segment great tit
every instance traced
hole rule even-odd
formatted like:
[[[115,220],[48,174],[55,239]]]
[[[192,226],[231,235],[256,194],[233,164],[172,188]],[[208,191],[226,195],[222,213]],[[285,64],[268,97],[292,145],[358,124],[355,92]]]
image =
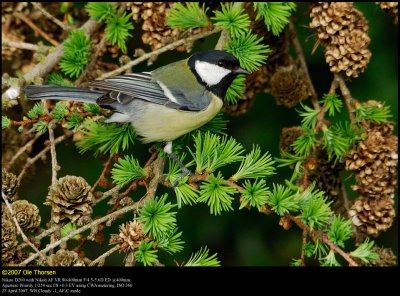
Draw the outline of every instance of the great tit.
[[[149,72],[119,75],[100,81],[91,81],[87,84],[91,89],[72,87],[63,87],[46,85],[42,86],[26,86],[24,90],[28,98],[32,100],[48,99],[55,100],[69,100],[82,102],[95,103],[102,107],[113,110],[114,114],[105,122],[117,122],[121,123],[130,122],[144,143],[155,142],[166,142],[171,141],[191,131],[200,127],[212,119],[221,109],[227,89],[238,74],[248,74],[249,72],[239,66],[239,62],[234,56],[226,52],[217,50],[211,50],[196,53],[187,59],[178,61]]]
[[[170,155],[172,151],[171,141],[187,133],[200,127],[212,119],[221,109],[227,89],[238,74],[250,74],[245,69],[241,68],[238,59],[231,54],[224,51],[212,50],[196,53],[186,59],[168,64],[153,71],[120,75],[109,78],[102,81],[97,80],[88,82],[89,89],[84,88],[52,86],[48,85],[40,86],[26,86],[24,90],[28,98],[32,100],[48,99],[55,100],[69,100],[82,102],[95,103],[104,108],[111,109],[115,113],[105,122],[131,123],[143,143],[156,142],[168,143],[163,149]]]

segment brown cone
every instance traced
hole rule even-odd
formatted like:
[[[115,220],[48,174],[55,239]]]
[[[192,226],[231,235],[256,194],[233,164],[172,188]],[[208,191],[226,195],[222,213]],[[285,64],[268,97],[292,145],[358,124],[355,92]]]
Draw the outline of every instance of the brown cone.
[[[320,2],[313,4],[311,9],[310,16],[312,20],[309,27],[316,29],[318,39],[325,41],[330,41],[329,39],[336,35],[340,35],[343,29],[346,29],[353,25],[354,20],[352,15],[353,11],[352,2]]]
[[[352,6],[352,2],[320,2],[312,6],[310,16],[312,20],[309,27],[316,29],[317,43],[321,42],[326,45],[325,58],[330,67],[331,72],[336,73],[342,73],[349,77],[356,77],[364,71],[371,57],[371,53],[368,48],[370,41],[368,34],[368,25],[363,13]]]
[[[48,265],[51,266],[69,267],[74,266],[85,266],[85,262],[81,259],[77,253],[73,251],[59,249],[56,253],[49,256],[48,261]]]
[[[368,34],[360,30],[354,30],[345,34],[344,43],[334,44],[328,44],[326,48],[325,57],[326,61],[330,67],[331,72],[336,73],[345,73],[349,77],[356,77],[365,70],[371,57],[371,53],[368,48],[370,41]]]
[[[397,25],[398,23],[398,2],[376,2],[383,10],[393,16],[394,18],[393,22]]]
[[[66,220],[73,222],[84,216],[90,216],[92,212],[92,208],[91,206],[94,200],[94,196],[90,191],[91,187],[84,178],[73,176],[66,176],[59,179],[54,185],[50,186],[48,195],[45,204],[52,207],[53,220],[56,224]]]
[[[396,266],[397,264],[397,257],[390,248],[386,248],[375,246],[374,246],[372,250],[378,254],[379,258],[367,263],[363,261],[360,260],[361,265],[368,266]]]
[[[353,224],[361,231],[369,235],[377,237],[381,232],[385,232],[392,224],[395,217],[394,201],[393,198],[388,197],[377,200],[368,198],[361,195],[354,203],[351,208],[349,214],[352,219]]]
[[[119,234],[112,234],[110,240],[110,244],[120,244],[120,250],[124,252],[130,251],[134,251],[134,249],[138,247],[145,236],[142,229],[143,225],[135,220],[125,224],[120,225],[119,230]]]
[[[16,233],[16,228],[14,224],[11,220],[7,219],[6,218],[5,220],[3,215],[2,222],[2,243],[1,248],[2,260],[2,264],[5,264],[11,260],[14,255],[17,244]]]
[[[13,173],[7,172],[3,167],[2,172],[2,191],[7,197],[9,201],[13,201],[15,199],[15,195],[19,186],[19,183],[16,176]]]
[[[328,201],[337,201],[340,192],[341,186],[340,170],[341,172],[345,166],[337,161],[336,163],[333,159],[329,160],[326,150],[319,148],[316,153],[317,159],[317,163],[314,170],[310,171],[309,176],[309,181],[316,182],[316,188],[317,188],[325,192],[327,197],[328,197]]]
[[[287,128],[283,128],[281,132],[280,141],[279,145],[280,149],[291,154],[295,154],[292,144],[297,140],[297,138],[303,134],[303,132],[300,126],[295,126]]]
[[[364,196],[375,199],[388,198],[393,198],[395,190],[397,186],[398,145],[398,138],[392,134],[394,128],[393,124],[387,123],[380,124],[369,122],[364,124],[366,125],[365,140],[360,141],[356,150],[351,151],[345,160],[346,170],[356,171],[356,184],[351,188],[358,191]]]
[[[271,93],[274,97],[278,105],[283,105],[289,108],[296,106],[299,102],[305,99],[309,96],[309,92],[306,84],[304,80],[301,72],[294,63],[289,66],[277,68],[276,72],[272,76],[270,81],[271,87]]]
[[[23,231],[29,231],[37,229],[39,227],[41,220],[41,218],[39,214],[39,210],[37,206],[25,200],[18,200],[14,202],[13,201],[12,206],[13,210],[18,223]]]

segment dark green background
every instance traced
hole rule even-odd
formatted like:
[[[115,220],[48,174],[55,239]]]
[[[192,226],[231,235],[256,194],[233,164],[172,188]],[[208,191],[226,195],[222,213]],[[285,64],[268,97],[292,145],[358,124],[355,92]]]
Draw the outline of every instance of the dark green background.
[[[257,265],[288,266],[292,258],[299,258],[301,245],[301,231],[295,227],[287,231],[278,225],[279,220],[276,215],[265,216],[254,210],[238,210],[238,200],[234,204],[235,212],[225,212],[220,216],[210,215],[208,207],[203,204],[192,206],[186,206],[179,210],[177,216],[179,228],[183,231],[183,237],[186,242],[184,251],[173,257],[179,262],[187,261],[192,251],[197,251],[202,246],[208,246],[212,253],[217,252],[223,266],[235,265],[253,266]],[[372,3],[357,3],[357,7],[364,12],[369,22],[370,47],[372,57],[367,69],[359,78],[349,81],[348,85],[354,97],[360,101],[375,99],[384,101],[391,106],[393,121],[398,122],[398,57],[397,53],[398,29],[392,22],[393,18],[380,10],[378,6]],[[275,157],[279,156],[278,147],[280,133],[282,128],[299,124],[300,120],[294,109],[278,106],[269,94],[258,94],[254,106],[248,113],[242,116],[229,118],[228,132],[246,147],[249,151],[254,143],[260,145],[263,152],[268,151]],[[306,4],[299,4],[295,15],[299,37],[304,50],[312,79],[319,96],[328,91],[332,78],[324,59],[323,51],[320,46],[312,56],[311,51],[315,41],[312,30],[307,28],[309,21]],[[90,184],[94,183],[103,168],[101,162],[89,153],[80,156],[72,142],[57,145],[58,158],[62,169],[59,173],[60,177],[68,174],[84,176]],[[39,164],[36,175],[21,187],[19,194],[21,199],[27,199],[39,205],[44,202],[51,179],[50,158],[46,164]],[[153,66],[148,67],[144,64],[137,66],[134,71],[147,71],[179,59],[186,58],[188,54],[173,51],[160,56]],[[377,244],[390,247],[397,255],[398,251],[397,220],[391,229],[376,239]],[[89,241],[84,248],[86,255],[92,259],[109,249],[106,242],[101,245]],[[137,143],[131,151],[143,165],[148,157],[147,150],[149,146]],[[213,48],[219,36],[212,36],[205,41],[196,43],[194,51]],[[131,215],[113,222],[112,228],[105,228],[105,240],[109,240],[109,233],[118,233],[118,225],[131,218]],[[286,168],[277,170],[277,175],[270,179],[268,183],[281,182],[289,176],[290,171]],[[106,265],[121,265],[124,254],[115,254],[107,259]],[[108,208],[104,202],[95,208],[94,218],[104,215]],[[135,30],[131,46],[147,48],[140,43],[140,30]],[[49,220],[49,207],[41,206],[42,226]],[[174,264],[171,256],[160,253],[160,261],[169,265]],[[130,195],[136,199],[142,196],[143,190]],[[171,201],[175,200],[174,193],[170,191]],[[343,119],[348,115],[343,111]],[[351,183],[354,179],[350,179],[347,183]],[[69,243],[71,247],[75,244]]]

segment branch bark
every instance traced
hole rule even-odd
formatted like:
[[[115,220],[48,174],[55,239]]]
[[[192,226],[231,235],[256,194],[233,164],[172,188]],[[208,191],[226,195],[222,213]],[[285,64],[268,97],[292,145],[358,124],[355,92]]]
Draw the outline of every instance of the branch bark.
[[[34,51],[38,51],[40,47],[40,46],[34,44],[23,42],[18,41],[2,40],[2,46],[6,46],[8,47],[21,49]],[[47,46],[46,48],[48,48]]]

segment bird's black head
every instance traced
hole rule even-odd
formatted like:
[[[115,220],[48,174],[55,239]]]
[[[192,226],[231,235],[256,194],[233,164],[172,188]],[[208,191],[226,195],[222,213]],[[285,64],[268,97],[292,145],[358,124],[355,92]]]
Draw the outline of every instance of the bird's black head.
[[[194,53],[188,60],[188,64],[191,70],[194,74],[199,82],[216,95],[222,99],[224,99],[227,89],[238,74],[249,74],[249,72],[242,68],[240,66],[238,59],[231,54],[224,51],[213,50]]]

